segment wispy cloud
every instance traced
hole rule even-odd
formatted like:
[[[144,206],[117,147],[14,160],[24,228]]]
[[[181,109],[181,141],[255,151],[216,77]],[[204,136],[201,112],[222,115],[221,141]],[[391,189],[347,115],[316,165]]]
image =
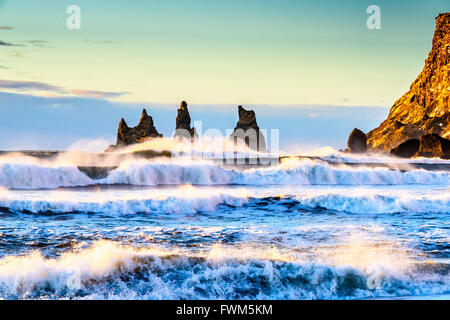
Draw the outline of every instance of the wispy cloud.
[[[127,94],[130,92],[116,92],[96,91],[91,90],[73,89],[75,90],[71,90],[71,93],[78,95],[76,96],[81,96],[86,97],[103,99],[112,98],[118,97],[125,94]]]
[[[85,42],[93,43],[98,44],[112,44],[116,43],[115,41],[111,40],[98,40],[86,39]]]
[[[30,44],[36,47],[41,47],[39,48],[45,47],[49,48],[52,46],[48,45],[51,43],[50,42],[46,40],[29,40],[25,41],[22,41],[25,43]]]
[[[3,26],[0,26],[0,30],[8,30],[9,31],[15,29],[13,27],[5,25],[1,25]]]
[[[12,90],[21,92],[28,91],[44,91],[51,94],[70,95],[76,95],[74,96],[102,99],[115,98],[125,94],[127,94],[130,92],[123,92],[101,91],[92,90],[74,89],[68,89],[61,87],[42,82],[34,81],[24,81],[4,80],[0,80],[0,88]]]
[[[23,47],[27,45],[33,45],[33,46],[42,48],[43,47],[51,47],[50,44],[50,42],[45,40],[33,40],[19,41],[22,43],[13,43],[0,40],[0,46],[6,46]]]
[[[0,40],[0,46],[15,46],[11,43],[5,42]]]
[[[40,82],[32,81],[20,81],[4,80],[0,80],[0,88],[7,89],[13,89],[19,91],[39,90],[43,91],[47,91],[62,92],[62,89],[59,87]]]
[[[2,65],[0,65],[0,69],[11,69],[9,67]]]
[[[0,46],[11,46],[18,47],[22,47],[25,45],[21,44],[13,43],[0,40]]]

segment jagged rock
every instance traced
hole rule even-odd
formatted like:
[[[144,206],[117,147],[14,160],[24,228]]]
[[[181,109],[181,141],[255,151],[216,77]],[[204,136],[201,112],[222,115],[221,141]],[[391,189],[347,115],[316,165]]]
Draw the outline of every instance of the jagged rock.
[[[256,150],[260,152],[266,152],[266,148],[265,137],[260,131],[259,127],[256,120],[255,112],[252,110],[245,110],[242,106],[238,106],[238,111],[239,119],[233,133],[230,138],[237,142],[237,138],[243,140],[251,149]]]
[[[390,111],[388,118],[377,128],[367,134],[369,149],[377,151],[388,151],[408,140],[419,139],[424,135],[433,134],[446,138],[450,137],[450,46],[450,13],[439,14],[436,20],[436,28],[433,39],[432,48],[425,62],[425,66],[406,94],[396,101]]]
[[[422,136],[420,140],[420,146],[418,152],[418,156],[429,157],[438,157],[448,159],[450,158],[450,140],[441,137],[435,134],[428,134]]]
[[[390,154],[396,156],[404,158],[410,158],[417,154],[419,150],[420,146],[420,140],[418,139],[411,139],[402,143],[398,146],[390,151]]]
[[[417,157],[437,157],[446,159],[450,159],[450,140],[441,137],[435,134],[427,134],[420,137],[420,139],[412,139],[408,140],[401,144],[397,147],[391,150],[391,154],[394,155],[406,158]]]
[[[130,128],[127,124],[123,118],[121,118],[118,129],[117,136],[117,140],[116,145],[112,145],[108,147],[105,151],[113,151],[119,147],[142,142],[149,139],[162,137],[162,134],[158,133],[154,125],[152,117],[147,114],[146,109],[143,109],[141,117],[139,122],[137,126]]]
[[[348,147],[348,152],[353,153],[364,153],[367,151],[367,147],[366,134],[360,130],[356,128],[353,130],[350,135],[347,143]]]
[[[191,128],[191,120],[186,101],[182,101],[180,104],[180,109],[179,107],[178,112],[176,120],[176,127],[175,136],[178,137],[193,138],[197,136],[196,132],[194,127]]]

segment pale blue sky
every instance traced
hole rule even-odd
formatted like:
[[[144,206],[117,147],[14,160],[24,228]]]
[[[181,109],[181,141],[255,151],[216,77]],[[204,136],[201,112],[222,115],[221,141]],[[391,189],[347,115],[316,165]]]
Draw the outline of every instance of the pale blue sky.
[[[0,0],[0,53],[0,92],[9,94],[0,96],[0,122],[9,122],[8,115],[27,108],[42,108],[41,104],[35,104],[24,95],[38,96],[52,105],[52,97],[73,101],[72,109],[97,97],[96,102],[112,105],[118,103],[129,112],[131,106],[156,105],[173,110],[182,98],[194,106],[221,105],[231,117],[235,117],[236,104],[242,104],[257,109],[267,104],[274,110],[288,109],[285,105],[310,105],[305,117],[317,106],[350,106],[339,111],[346,114],[352,126],[375,126],[373,119],[355,119],[355,107],[382,107],[375,112],[384,116],[394,101],[404,93],[420,71],[431,45],[437,13],[450,11],[450,2],[446,0],[407,0],[386,1],[342,0],[293,1],[273,0],[190,1],[86,0]],[[56,108],[43,109],[38,114],[43,118],[27,120],[27,130],[41,134],[41,123],[58,114],[60,123],[76,124]],[[382,30],[366,29],[366,9],[371,3],[381,7]],[[66,25],[66,7],[72,3],[81,7],[81,30],[67,30]],[[326,144],[333,131],[347,130],[331,120],[321,134],[313,135],[311,143]],[[104,114],[112,123],[111,127],[91,135],[110,136],[115,129],[119,114]],[[287,127],[287,138],[293,141],[309,135],[300,128],[295,132]],[[63,147],[78,137],[74,133],[71,137],[54,143],[53,147]],[[13,140],[0,141],[0,149],[14,144]],[[218,108],[210,108],[210,119],[214,119]],[[16,107],[10,105],[12,94],[18,94],[15,99]],[[344,142],[328,143],[342,148]],[[87,124],[77,123],[88,133]],[[266,126],[273,127],[277,122],[268,121]],[[25,147],[23,143],[16,142],[16,148]],[[56,128],[55,135],[65,134]],[[0,135],[6,133],[0,126]],[[330,118],[322,115],[324,122]]]

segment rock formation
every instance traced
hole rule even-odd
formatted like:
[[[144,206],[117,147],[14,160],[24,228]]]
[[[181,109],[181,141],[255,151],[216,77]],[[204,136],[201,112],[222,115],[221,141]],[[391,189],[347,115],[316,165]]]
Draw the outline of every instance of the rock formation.
[[[176,120],[176,127],[175,136],[178,137],[184,137],[189,138],[189,137],[193,138],[197,136],[196,132],[194,127],[191,128],[191,120],[186,101],[182,101],[180,104],[180,109],[179,107],[178,112]]]
[[[259,127],[256,120],[255,112],[252,110],[245,110],[242,106],[238,106],[238,111],[239,119],[233,133],[231,134],[230,138],[237,142],[237,138],[243,140],[251,149],[256,150],[260,152],[266,152],[266,148],[265,137],[260,131]]]
[[[423,135],[432,134],[445,138],[450,137],[450,54],[450,13],[439,14],[436,20],[436,28],[433,39],[432,48],[426,60],[423,70],[412,84],[408,92],[395,102],[387,119],[377,128],[367,134],[369,149],[376,151],[384,151],[388,152],[408,140],[415,139],[420,139]]]
[[[411,139],[402,143],[398,146],[390,151],[390,154],[396,156],[404,158],[410,158],[417,154],[419,150],[420,146],[420,140],[418,139]]]
[[[422,136],[420,140],[420,145],[418,153],[419,156],[428,157],[438,157],[448,159],[450,159],[450,140],[441,137],[435,134],[428,134]]]
[[[121,118],[118,129],[117,136],[117,140],[116,145],[112,145],[108,147],[106,151],[111,151],[119,147],[133,144],[140,143],[146,140],[154,138],[162,137],[162,134],[158,133],[154,125],[152,117],[147,114],[146,109],[143,109],[141,117],[139,122],[137,126],[129,128],[127,124],[123,118]]]
[[[356,128],[351,132],[347,143],[348,147],[348,151],[351,153],[366,153],[367,149],[367,145],[366,134],[360,130]]]
[[[397,156],[406,158],[415,157],[437,157],[446,159],[450,159],[450,140],[441,137],[435,134],[427,134],[418,139],[411,139],[404,142],[397,147],[391,150],[391,154]]]

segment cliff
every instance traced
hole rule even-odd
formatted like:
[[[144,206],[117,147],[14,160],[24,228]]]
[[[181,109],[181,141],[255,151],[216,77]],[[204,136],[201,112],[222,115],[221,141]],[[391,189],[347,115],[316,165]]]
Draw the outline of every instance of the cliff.
[[[377,128],[367,134],[368,149],[375,151],[385,151],[389,152],[407,140],[414,139],[419,139],[426,134],[434,134],[444,138],[450,138],[450,109],[449,105],[450,83],[450,13],[439,14],[436,20],[436,28],[432,43],[432,47],[422,71],[410,87],[410,90],[394,103],[386,120]]]

